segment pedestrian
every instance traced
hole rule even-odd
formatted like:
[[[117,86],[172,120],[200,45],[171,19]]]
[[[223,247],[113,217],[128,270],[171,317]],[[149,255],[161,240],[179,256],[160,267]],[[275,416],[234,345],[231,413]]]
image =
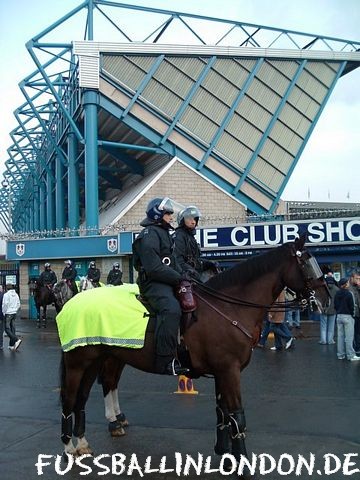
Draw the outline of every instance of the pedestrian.
[[[296,294],[289,289],[287,287],[285,290],[285,301],[287,305],[285,315],[285,321],[290,330],[294,327],[297,329],[300,329],[300,310],[298,307],[294,307],[294,302],[296,298]]]
[[[55,284],[56,282],[57,284],[57,277],[55,273],[51,268],[51,267],[50,263],[45,263],[44,266],[44,271],[40,274],[39,281],[40,285],[45,286],[46,286],[51,289],[52,289]]]
[[[6,291],[3,296],[2,305],[2,311],[4,316],[5,324],[5,332],[9,338],[9,349],[12,351],[16,351],[19,347],[22,341],[16,334],[15,320],[18,312],[20,308],[20,300],[18,295],[15,290],[13,285],[7,283],[6,287]]]
[[[123,285],[122,278],[123,273],[120,268],[120,264],[118,262],[114,262],[112,269],[109,272],[107,278],[107,284],[116,286]]]
[[[350,284],[349,289],[352,293],[354,298],[355,307],[354,312],[354,345],[353,345],[356,355],[360,355],[360,269],[354,269],[350,277]]]
[[[140,292],[156,315],[155,342],[155,368],[157,373],[173,375],[178,375],[186,373],[187,369],[183,368],[176,357],[177,349],[178,330],[182,313],[180,305],[174,293],[174,288],[179,286],[182,277],[175,269],[175,264],[173,256],[173,240],[170,234],[174,210],[172,202],[169,197],[155,198],[148,203],[146,210],[146,218],[139,224],[144,227],[133,243],[134,266],[138,273],[138,281]]]
[[[100,278],[101,274],[100,269],[96,267],[96,265],[95,261],[91,261],[89,264],[87,272],[87,279],[92,283],[94,288],[100,287]]]
[[[4,292],[3,293],[3,288],[0,284],[0,350],[3,350],[3,346],[4,330],[4,316],[2,310],[2,304]]]
[[[75,280],[77,275],[77,271],[73,264],[73,262],[69,259],[64,262],[65,263],[65,267],[62,273],[62,279],[66,281],[73,293],[74,296],[78,293],[78,289]]]
[[[268,317],[270,324],[270,329],[274,334],[275,345],[269,349],[275,351],[281,351],[283,348],[283,339],[285,343],[285,350],[287,350],[294,346],[294,338],[291,333],[285,321],[285,312],[284,308],[286,304],[285,299],[285,290],[283,290],[278,297],[274,303],[278,303],[280,305],[275,305],[269,310]]]
[[[283,339],[285,342],[285,349],[288,350],[294,345],[294,338],[285,321],[285,313],[284,309],[285,305],[285,292],[282,291],[274,303],[279,302],[279,305],[275,305],[270,309],[265,318],[265,324],[260,337],[257,347],[262,348],[265,346],[268,336],[273,331],[275,344],[269,350],[276,351],[281,351],[283,348]]]
[[[180,211],[177,218],[178,226],[175,231],[174,236],[174,255],[177,270],[183,275],[187,274],[191,278],[198,280],[202,279],[204,274],[206,274],[207,279],[218,272],[216,265],[212,262],[206,259],[202,259],[200,247],[195,238],[197,225],[201,216],[199,209],[195,206],[188,206]]]
[[[336,313],[334,305],[334,299],[336,294],[339,289],[336,281],[333,276],[333,273],[330,269],[325,275],[325,280],[327,284],[330,295],[330,302],[328,306],[324,308],[324,311],[320,315],[320,339],[319,344],[324,345],[328,345],[335,344],[334,335],[335,327],[335,323]]]
[[[353,346],[354,334],[354,311],[355,305],[354,298],[349,289],[349,278],[341,278],[339,282],[339,290],[336,294],[334,300],[334,305],[337,315],[336,319],[337,325],[337,359],[342,360],[346,358],[350,361],[360,361],[360,356],[356,356]]]

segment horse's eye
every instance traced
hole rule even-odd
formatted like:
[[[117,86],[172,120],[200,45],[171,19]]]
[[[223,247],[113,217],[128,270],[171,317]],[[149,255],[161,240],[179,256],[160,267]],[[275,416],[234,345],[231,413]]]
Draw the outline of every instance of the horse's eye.
[[[297,252],[296,250],[296,256],[301,257],[302,256],[302,252],[298,250]]]

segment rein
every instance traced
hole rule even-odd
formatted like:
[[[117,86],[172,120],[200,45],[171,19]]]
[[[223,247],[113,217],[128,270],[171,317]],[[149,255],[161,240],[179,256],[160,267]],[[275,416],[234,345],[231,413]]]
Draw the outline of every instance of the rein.
[[[222,312],[216,307],[203,297],[197,292],[194,292],[195,295],[211,308],[214,310],[224,318],[228,320],[231,324],[239,329],[249,338],[253,340],[253,335],[242,325],[237,321],[232,319],[228,316]]]
[[[269,305],[265,304],[260,304],[251,302],[244,300],[240,300],[227,294],[221,293],[202,283],[196,280],[193,280],[199,290],[201,290],[205,293],[226,303],[234,304],[244,306],[251,308],[261,308],[270,309],[274,311],[286,311],[291,309],[297,307],[305,308],[308,302],[306,299],[300,299],[289,302],[275,302]],[[196,290],[193,293],[200,298],[203,299]]]

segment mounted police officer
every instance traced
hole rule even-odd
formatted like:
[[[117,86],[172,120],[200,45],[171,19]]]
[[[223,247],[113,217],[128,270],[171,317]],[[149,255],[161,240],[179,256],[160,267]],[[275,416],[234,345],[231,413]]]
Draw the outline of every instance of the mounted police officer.
[[[134,266],[138,272],[138,282],[141,294],[149,304],[156,315],[155,348],[156,353],[155,366],[157,372],[163,374],[178,375],[186,373],[187,369],[182,367],[176,358],[178,330],[182,312],[179,303],[174,294],[174,287],[178,286],[182,276],[174,269],[173,248],[173,241],[169,231],[173,229],[171,225],[174,211],[172,202],[168,197],[163,198],[156,198],[150,201],[146,210],[146,218],[141,222],[141,226],[145,227],[133,243]]]
[[[96,288],[100,286],[99,281],[100,283],[100,275],[101,277],[100,271],[96,266],[96,265],[95,261],[91,261],[89,264],[89,266],[87,272],[87,278],[93,285]]]
[[[57,277],[55,273],[51,268],[51,267],[50,263],[45,263],[44,267],[44,271],[40,274],[39,281],[40,285],[45,286],[46,286],[51,289],[52,289],[55,284],[57,281]]]
[[[63,263],[66,265],[62,273],[62,279],[66,280],[68,284],[74,295],[78,293],[78,289],[75,280],[77,275],[77,271],[74,266],[72,261],[71,260],[67,260]]]
[[[115,262],[107,277],[107,284],[110,285],[118,286],[123,284],[122,280],[122,276],[123,274],[120,268],[120,264],[117,262]]]
[[[196,230],[201,214],[199,210],[196,206],[188,206],[179,212],[177,219],[178,225],[174,235],[174,255],[177,269],[179,272],[197,280],[201,279],[203,272],[209,271],[209,277],[219,272],[214,263],[205,259],[201,259],[201,250],[195,238]]]

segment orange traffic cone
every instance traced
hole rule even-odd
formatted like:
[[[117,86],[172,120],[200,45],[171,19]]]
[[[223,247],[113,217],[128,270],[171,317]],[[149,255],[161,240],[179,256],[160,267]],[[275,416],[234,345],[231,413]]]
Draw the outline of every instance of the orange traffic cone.
[[[198,394],[198,391],[195,390],[194,387],[192,379],[188,378],[184,375],[179,375],[178,380],[178,387],[176,392],[173,393],[178,394]]]

